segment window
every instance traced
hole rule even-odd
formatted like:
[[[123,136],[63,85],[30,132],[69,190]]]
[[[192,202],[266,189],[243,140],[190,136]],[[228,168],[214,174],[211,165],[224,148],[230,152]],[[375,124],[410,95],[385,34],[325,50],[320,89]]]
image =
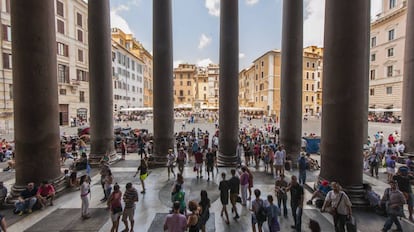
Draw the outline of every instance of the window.
[[[58,65],[58,82],[61,83],[69,83],[69,67],[65,65],[59,64]]]
[[[180,86],[183,86],[183,81],[180,81]]]
[[[261,72],[261,78],[264,78],[264,72]]]
[[[309,68],[310,67],[310,63],[308,62],[306,62],[306,67]]]
[[[80,96],[79,94],[80,98],[80,100],[79,98],[80,102],[85,102],[85,92],[83,91],[79,91]]]
[[[376,45],[376,37],[372,37],[371,40],[371,47],[375,47]]]
[[[62,20],[57,19],[57,32],[63,34],[65,34],[64,23]]]
[[[186,94],[191,95],[191,91],[190,90],[186,91],[189,92]]]
[[[62,17],[64,17],[64,7],[63,3],[57,0],[56,2],[56,6],[57,14]]]
[[[389,9],[393,9],[396,5],[396,0],[389,0]]]
[[[68,45],[58,42],[57,43],[57,54],[63,56],[68,57]]]
[[[3,68],[6,69],[12,69],[12,55],[8,53],[3,53]]]
[[[314,96],[311,96],[311,102],[314,102]]]
[[[391,57],[394,56],[394,48],[391,48],[387,49],[387,57]]]
[[[309,79],[309,72],[306,72],[306,79]]]
[[[371,88],[370,91],[370,96],[374,96],[375,92],[375,89]]]
[[[191,86],[191,81],[187,81],[187,86]]]
[[[77,13],[77,25],[81,27],[82,27],[82,15],[79,13]]]
[[[10,13],[10,0],[4,0],[0,2],[2,3],[1,7],[2,11],[5,12]]]
[[[59,89],[59,94],[62,95],[66,95],[66,89]]]
[[[392,94],[392,87],[386,87],[386,93],[388,94]]]
[[[12,99],[13,99],[14,94],[13,93],[13,85],[11,84],[9,84],[9,98]]]
[[[376,59],[376,54],[371,54],[371,61],[375,61]]]
[[[391,65],[389,66],[387,66],[387,77],[392,77],[393,75],[393,66]]]
[[[264,61],[261,61],[261,65],[263,68],[264,64]]]
[[[83,42],[83,34],[82,30],[77,30],[77,40],[81,42]]]
[[[309,90],[309,86],[310,85],[306,84],[306,88],[305,88],[307,92]]]
[[[314,84],[311,85],[311,90],[314,91]]]
[[[184,96],[183,90],[180,90],[180,92],[179,96],[182,96],[180,97]]]
[[[390,41],[395,39],[395,29],[392,29],[388,31],[388,40]]]
[[[83,70],[78,69],[76,70],[77,74],[77,80],[80,81],[88,81],[87,72]]]
[[[114,52],[112,52],[112,61],[114,62],[116,58],[116,53]]]
[[[307,95],[305,98],[306,103],[307,102],[308,102],[309,99]]]
[[[4,25],[3,23],[2,28],[2,39],[5,41],[11,41],[11,27],[8,25]]]
[[[370,80],[375,80],[376,72],[375,70],[370,70]]]
[[[315,78],[315,74],[316,73],[312,72],[312,77],[313,81]]]
[[[78,61],[83,62],[84,61],[83,56],[83,50],[79,49],[78,50]]]

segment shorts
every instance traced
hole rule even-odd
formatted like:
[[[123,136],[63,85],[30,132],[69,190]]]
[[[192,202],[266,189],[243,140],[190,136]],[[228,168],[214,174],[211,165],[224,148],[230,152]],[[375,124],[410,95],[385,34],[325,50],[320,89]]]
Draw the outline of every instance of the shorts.
[[[140,180],[144,181],[148,176],[148,173],[147,173],[140,175]]]
[[[131,207],[133,208],[125,208],[122,215],[122,220],[125,221],[128,219],[131,221],[134,221],[135,207]]]
[[[111,214],[110,212],[111,216],[111,218],[112,222],[116,222],[121,215],[122,215],[122,211],[114,214],[111,210]]]
[[[395,174],[395,168],[389,167],[386,168],[388,174]]]
[[[208,165],[206,166],[207,172],[212,172],[214,168],[214,165]]]
[[[202,166],[204,164],[200,163],[196,163],[195,166],[196,170],[200,170],[201,172]]]
[[[230,201],[232,205],[236,205],[237,198],[239,194],[237,193],[230,193]]]
[[[274,165],[274,167],[278,170],[282,170],[284,166],[282,165]]]
[[[407,203],[409,207],[414,207],[414,194],[413,193],[409,193],[409,197],[408,198]]]
[[[257,225],[262,226],[264,222],[259,222],[257,219],[255,214],[252,214],[251,217],[251,221],[252,225],[259,224]]]

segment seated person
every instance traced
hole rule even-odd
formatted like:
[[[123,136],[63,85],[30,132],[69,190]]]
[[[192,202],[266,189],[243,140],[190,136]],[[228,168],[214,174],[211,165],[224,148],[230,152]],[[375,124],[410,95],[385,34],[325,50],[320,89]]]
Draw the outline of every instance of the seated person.
[[[3,205],[5,200],[7,196],[7,192],[8,192],[7,188],[4,186],[3,181],[0,181],[0,206],[2,206]]]
[[[75,169],[76,170],[82,170],[86,169],[87,165],[87,156],[85,152],[82,153],[80,158],[74,162],[73,166]]]
[[[78,186],[77,173],[76,171],[69,172],[69,170],[67,169],[64,170],[66,185],[67,183],[67,187],[74,187]]]
[[[13,157],[12,159],[7,161],[8,166],[7,167],[2,170],[4,171],[10,171],[14,169],[15,167],[15,161]]]
[[[365,197],[369,202],[371,207],[376,208],[380,207],[380,203],[381,199],[379,194],[375,193],[372,189],[371,185],[367,184],[365,189],[366,189]]]
[[[33,206],[37,203],[37,199],[36,195],[38,190],[37,187],[35,187],[33,182],[28,182],[26,189],[21,192],[19,197],[15,204],[15,213],[17,213],[21,216],[24,212],[31,213],[32,211]]]
[[[306,153],[306,158],[308,162],[309,166],[309,169],[312,170],[319,170],[320,168],[320,167],[317,160],[311,158],[309,153]]]
[[[53,186],[54,185],[49,184],[49,182],[47,181],[42,181],[42,182],[37,192],[36,196],[41,204],[42,206],[42,208],[46,206],[47,200],[51,199],[50,200],[50,205],[53,206],[53,201],[55,194],[55,190]]]
[[[327,194],[330,190],[332,190],[330,186],[328,181],[327,180],[323,180],[320,184],[318,188],[313,194],[311,198],[307,203],[307,204],[311,205],[313,200],[313,199],[317,198],[323,200],[324,200]]]

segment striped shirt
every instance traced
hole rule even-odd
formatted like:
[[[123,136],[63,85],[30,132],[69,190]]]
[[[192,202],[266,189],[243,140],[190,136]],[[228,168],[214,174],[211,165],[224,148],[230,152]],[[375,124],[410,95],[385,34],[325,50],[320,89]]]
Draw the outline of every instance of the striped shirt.
[[[126,190],[124,194],[123,199],[125,203],[125,209],[130,208],[134,208],[135,206],[135,202],[139,201],[138,200],[138,194],[137,190],[133,187],[131,188]]]

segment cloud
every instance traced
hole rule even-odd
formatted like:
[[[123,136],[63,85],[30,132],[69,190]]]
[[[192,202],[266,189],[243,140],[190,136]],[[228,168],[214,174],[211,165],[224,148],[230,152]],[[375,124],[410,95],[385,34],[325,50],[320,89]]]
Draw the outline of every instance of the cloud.
[[[212,38],[207,36],[203,33],[200,38],[198,48],[201,49],[202,49],[211,43],[212,39]]]
[[[324,26],[325,4],[325,0],[305,0],[304,5],[305,10],[304,15],[304,46],[315,45],[319,46],[323,46]]]
[[[110,12],[111,28],[113,28],[115,27],[120,29],[127,34],[133,34],[131,28],[125,19],[118,14],[117,11],[112,11]]]
[[[239,59],[241,59],[245,58],[245,54],[243,53],[239,53]]]
[[[382,11],[382,1],[380,0],[371,0],[371,18],[376,18],[374,17]]]
[[[208,13],[214,16],[217,16],[217,18],[220,14],[220,0],[205,0],[205,6],[208,10]]]
[[[130,9],[130,8],[129,4],[121,4],[111,9],[111,13],[112,12],[118,13],[124,11],[129,11]]]
[[[246,0],[246,4],[249,5],[254,5],[258,3],[260,1],[258,0]]]
[[[197,66],[200,67],[207,67],[208,65],[213,63],[213,62],[210,58],[207,58],[203,59],[197,61]]]

